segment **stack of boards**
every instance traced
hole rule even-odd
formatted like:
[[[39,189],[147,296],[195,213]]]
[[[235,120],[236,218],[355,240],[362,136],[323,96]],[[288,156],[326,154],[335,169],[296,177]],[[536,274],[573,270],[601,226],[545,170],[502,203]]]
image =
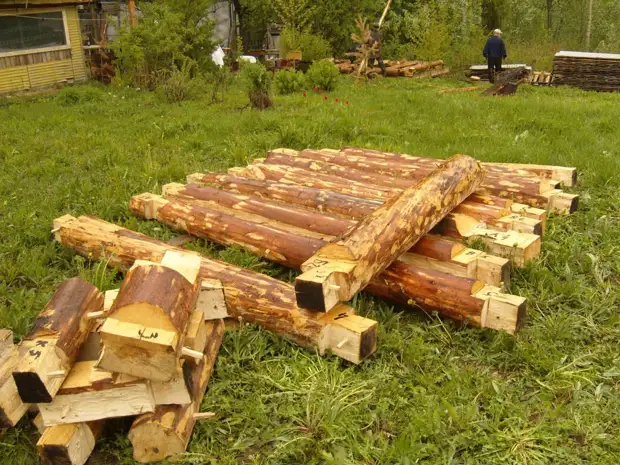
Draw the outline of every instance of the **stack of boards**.
[[[449,68],[445,67],[443,60],[429,61],[394,61],[386,60],[384,63],[386,67],[386,77],[403,77],[419,79],[431,77],[434,78],[449,74]],[[341,74],[353,74],[358,70],[357,65],[347,61],[336,61],[335,63]],[[373,69],[373,74],[381,75],[381,69],[377,67]]]
[[[131,212],[142,219],[156,220],[186,234],[228,246],[239,246],[254,254],[301,271],[293,285],[203,256],[95,218],[64,216],[55,220],[52,232],[57,242],[127,273],[120,289],[103,293],[78,278],[62,285],[37,319],[32,332],[15,348],[10,332],[1,333],[0,402],[2,427],[14,426],[32,404],[39,408],[36,422],[43,434],[38,444],[39,455],[50,463],[81,465],[87,460],[108,418],[135,417],[129,435],[136,460],[144,463],[180,457],[188,446],[195,422],[215,415],[199,410],[220,347],[226,317],[258,325],[322,356],[329,353],[358,365],[377,350],[377,322],[360,316],[345,303],[362,289],[400,307],[435,312],[470,326],[514,333],[525,321],[526,299],[506,292],[513,266],[521,267],[539,255],[548,213],[569,214],[577,208],[578,197],[558,189],[576,184],[576,169],[552,166],[481,163],[461,154],[446,161],[367,149],[346,148],[341,150],[275,150],[248,166],[230,169],[227,173],[196,173],[188,176],[188,184],[167,184],[160,195],[144,193],[130,199]],[[485,251],[468,247],[469,243],[483,244]]]
[[[469,77],[474,77],[481,81],[489,81],[488,64],[481,64],[479,65],[472,65],[467,73]],[[531,75],[533,71],[532,66],[524,64],[502,64],[502,71],[524,68],[528,70]]]
[[[546,72],[533,72],[532,78],[530,82],[532,85],[543,86],[550,86],[553,82],[553,78],[552,73]]]
[[[560,51],[554,56],[553,75],[555,85],[567,85],[577,87],[586,90],[590,90],[610,92],[616,92],[620,91],[620,54],[597,53],[566,51]]]

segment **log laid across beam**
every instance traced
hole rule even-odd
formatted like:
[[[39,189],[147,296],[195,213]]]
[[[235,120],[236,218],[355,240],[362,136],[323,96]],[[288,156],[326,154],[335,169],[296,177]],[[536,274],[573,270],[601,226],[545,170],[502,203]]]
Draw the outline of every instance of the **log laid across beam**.
[[[99,312],[103,306],[103,294],[93,285],[78,278],[73,278],[62,284],[55,293],[35,322],[34,327],[23,340],[21,345],[28,352],[12,373],[22,400],[27,403],[50,403],[68,375],[82,345],[88,336],[94,324],[91,314]]]
[[[475,280],[457,277],[400,262],[395,263],[369,285],[367,290],[375,295],[389,299],[399,304],[434,310],[449,318],[471,321],[474,326],[501,329],[512,333],[521,325],[524,315],[525,299],[503,294],[500,289]],[[221,206],[216,212],[206,207],[178,201],[169,201],[154,194],[142,194],[131,199],[130,208],[135,215],[147,219],[156,219],[178,230],[225,245],[238,245],[253,253],[293,268],[298,268],[317,250],[325,244],[325,240],[297,235],[278,228],[273,223],[268,227],[245,220],[232,208],[227,215]],[[509,310],[506,302],[512,302]]]
[[[353,363],[359,363],[376,351],[377,322],[355,315],[350,307],[342,305],[327,314],[318,314],[300,309],[296,307],[293,287],[269,277],[201,256],[200,278],[205,279],[217,279],[222,282],[228,310],[231,316],[253,323],[288,339],[303,347],[318,350],[322,355],[328,351]],[[188,252],[157,240],[98,219],[86,217],[75,218],[67,215],[54,221],[55,237],[57,241],[83,255],[106,259],[108,265],[128,270],[136,260],[161,261],[167,251]],[[343,331],[348,334],[346,344],[340,336]]]
[[[290,185],[273,181],[217,174],[202,174],[198,173],[188,176],[188,182],[204,185],[213,184],[227,191],[252,194],[279,201],[314,209],[321,212],[335,213],[355,219],[361,219],[376,210],[383,203],[375,198],[360,198],[323,188],[323,183],[313,181],[305,182],[300,179],[308,179],[314,173],[308,172],[298,180],[305,185],[294,184]],[[540,255],[541,241],[540,236],[512,231],[500,231],[486,228],[485,223],[480,223],[466,215],[449,214],[440,224],[451,236],[457,239],[480,239],[489,249],[490,253],[501,257],[513,259],[517,266],[524,266],[526,262]],[[241,173],[250,176],[256,175],[256,170],[245,170]],[[318,185],[320,187],[306,187],[306,184]],[[330,183],[333,189],[335,183]]]
[[[133,423],[129,433],[129,438],[132,444],[134,459],[142,463],[161,461],[169,458],[173,459],[184,453],[190,440],[200,410],[200,406],[208,385],[223,338],[225,326],[223,320],[215,320],[207,323],[206,345],[200,350],[205,352],[200,362],[192,369],[187,378],[192,401],[188,406],[158,406],[154,412],[139,416]]]
[[[186,185],[171,183],[163,187],[163,196],[170,200],[178,200],[200,206],[246,220],[254,220],[256,215],[278,222],[272,224],[281,229],[285,225],[294,226],[295,230],[290,231],[306,236],[308,231],[330,237],[342,235],[357,224],[356,220],[332,213],[322,212],[295,205],[258,197],[237,194],[223,190],[194,184]],[[497,287],[509,286],[511,267],[508,259],[493,256],[480,251],[468,248],[461,243],[435,235],[425,235],[401,260],[426,268],[440,271],[457,276],[476,279]]]
[[[405,190],[359,221],[357,225],[334,242],[325,245],[308,260],[301,265],[302,274],[296,278],[295,286],[298,305],[316,311],[327,312],[340,302],[350,300],[401,255],[407,251],[451,211],[476,190],[483,178],[483,171],[474,159],[464,156],[455,156],[419,183]]]

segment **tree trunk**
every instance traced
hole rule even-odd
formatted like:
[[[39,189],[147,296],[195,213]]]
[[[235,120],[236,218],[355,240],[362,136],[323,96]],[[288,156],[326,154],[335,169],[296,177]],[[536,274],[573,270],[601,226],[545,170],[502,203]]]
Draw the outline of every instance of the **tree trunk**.
[[[200,406],[212,374],[224,333],[224,320],[216,320],[208,323],[206,345],[200,350],[204,349],[204,355],[200,363],[193,368],[187,380],[193,402],[186,406],[158,406],[154,412],[140,416],[134,422],[129,433],[129,438],[132,443],[134,452],[134,459],[142,463],[148,463],[176,457],[185,452],[193,431],[196,421],[194,417],[200,410]]]
[[[591,32],[592,28],[593,10],[593,0],[588,0],[588,17],[586,35],[586,50],[589,51],[591,50]]]
[[[166,199],[179,201],[229,214],[245,220],[257,215],[279,222],[273,225],[278,228],[295,225],[299,226],[302,235],[308,236],[308,231],[329,236],[340,236],[356,225],[357,221],[328,213],[315,211],[305,208],[246,195],[239,195],[209,187],[201,187],[195,185],[167,184],[163,189]],[[424,268],[436,269],[457,276],[483,280],[487,284],[498,286],[509,283],[510,275],[510,262],[506,259],[486,255],[466,248],[463,244],[432,235],[426,235],[415,245],[407,255],[407,262],[416,264]],[[288,232],[295,232],[291,228]]]
[[[12,372],[22,401],[29,403],[49,403],[60,388],[78,355],[80,349],[94,324],[94,319],[89,319],[89,313],[101,311],[103,304],[103,294],[92,285],[78,278],[74,278],[67,281],[60,286],[34,323],[34,327],[22,341],[22,347],[27,350],[27,355]]]
[[[130,208],[134,214],[141,217],[156,218],[172,227],[215,242],[241,246],[254,253],[267,258],[278,257],[279,263],[292,267],[299,267],[301,263],[310,258],[317,249],[327,243],[325,240],[314,240],[283,231],[277,231],[279,240],[273,242],[269,231],[262,230],[260,234],[253,234],[253,224],[236,217],[236,224],[242,224],[246,234],[240,234],[241,242],[229,241],[229,217],[233,217],[233,213],[225,216],[220,213],[222,224],[222,232],[214,232],[210,220],[205,223],[202,218],[210,213],[208,208],[197,206],[176,201],[170,202],[158,196],[142,194],[130,200]],[[486,316],[483,311],[487,297],[480,299],[476,291],[483,284],[475,280],[459,278],[441,273],[403,264],[397,271],[388,276],[384,274],[375,279],[367,289],[379,297],[393,298],[399,305],[420,306],[429,310],[435,310],[450,318],[463,319],[465,315],[476,326],[490,327],[486,322]],[[526,300],[517,298],[514,312],[518,313]],[[460,293],[449,299],[444,297],[454,295],[450,289],[463,289],[468,288],[468,292]],[[294,243],[294,259],[288,259],[292,254],[286,243]],[[404,282],[402,276],[409,276],[408,281]],[[401,289],[400,293],[393,292],[397,288]],[[494,288],[499,296],[501,290]],[[284,243],[283,249],[278,248]]]
[[[200,267],[200,260],[193,254],[185,254],[174,264],[166,267],[165,263],[172,261],[165,255],[161,265],[147,262],[137,264],[128,272],[107,318],[100,331],[103,349],[98,365],[101,369],[116,373],[121,373],[155,381],[167,382],[179,376],[180,372],[179,362],[190,317],[196,305],[200,290],[200,283],[197,277]],[[183,271],[191,280],[185,278]]]
[[[128,12],[129,22],[130,26],[135,26],[137,22],[136,13],[136,7],[135,0],[128,0]]]
[[[354,363],[359,363],[373,353],[376,348],[377,322],[354,315],[350,307],[343,305],[328,315],[322,315],[296,308],[293,287],[270,277],[220,262],[201,257],[200,279],[217,279],[222,282],[229,313],[234,318],[257,324],[304,347],[318,350],[322,355],[328,351]],[[68,215],[54,221],[54,227],[59,228],[55,236],[57,241],[76,250],[80,254],[97,258],[107,258],[106,264],[127,270],[135,260],[147,260],[159,262],[167,251],[185,251],[149,237],[94,218],[82,217],[77,219]],[[351,342],[339,347],[341,340],[334,340],[333,334],[346,329],[345,322],[356,322],[358,327],[363,328],[359,334],[351,334]],[[352,353],[351,348],[360,349]],[[356,345],[356,341],[365,343]]]
[[[334,242],[323,247],[301,266],[303,274],[296,279],[296,292],[298,305],[312,310],[327,312],[341,301],[348,301],[400,256],[407,251],[446,216],[453,209],[476,190],[483,178],[483,171],[474,159],[464,156],[455,156],[442,167],[433,172],[428,178],[402,192],[359,222],[357,226]]]
[[[46,428],[37,444],[37,450],[42,465],[84,465],[94,449],[96,442],[102,434],[105,425],[105,421],[96,421],[98,422],[80,423],[59,425]]]

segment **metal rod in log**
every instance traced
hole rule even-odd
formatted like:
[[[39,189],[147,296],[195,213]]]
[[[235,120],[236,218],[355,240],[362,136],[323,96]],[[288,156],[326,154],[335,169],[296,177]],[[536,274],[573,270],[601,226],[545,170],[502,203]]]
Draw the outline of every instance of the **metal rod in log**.
[[[338,356],[354,363],[359,363],[376,351],[377,331],[377,322],[355,315],[350,307],[342,305],[325,315],[299,309],[295,304],[294,287],[267,276],[200,256],[201,261],[200,274],[201,279],[217,279],[222,282],[229,314],[233,317],[261,326],[265,329],[290,340],[303,347],[317,350],[321,355],[329,351]],[[167,251],[188,252],[152,238],[95,218],[83,217],[77,218],[67,215],[54,220],[54,227],[59,229],[55,236],[57,241],[85,256],[105,259],[108,266],[128,270],[136,260],[161,261]],[[351,342],[342,348],[335,347],[342,340],[341,333],[347,333]]]
[[[103,308],[103,294],[93,285],[79,278],[73,278],[63,283],[58,289],[37,318],[32,329],[22,342],[21,347],[26,350],[26,355],[13,370],[13,377],[21,398],[26,403],[50,403],[62,385],[78,355],[81,346],[88,336],[95,323],[88,315]]]
[[[384,273],[373,281],[367,290],[377,296],[391,299],[398,304],[434,310],[449,318],[471,321],[474,326],[489,327],[514,332],[522,323],[525,298],[504,295],[500,289],[472,279],[460,278],[440,272],[401,263],[395,272],[388,274]],[[312,239],[277,229],[274,224],[268,229],[255,230],[256,225],[235,215],[234,210],[227,214],[220,210],[216,212],[204,207],[178,201],[169,201],[160,196],[149,194],[142,194],[131,199],[130,208],[135,215],[148,219],[155,219],[176,229],[222,244],[236,244],[253,253],[296,269],[319,248],[325,244],[325,240]],[[213,220],[215,214],[223,226],[215,230],[211,227]],[[495,297],[502,300],[501,315],[496,313],[500,308],[495,301]],[[278,241],[271,241],[271,233],[277,234]],[[229,224],[235,224],[235,233],[230,232]],[[510,310],[503,303],[507,301],[513,302]],[[408,281],[403,281],[406,274]],[[238,239],[231,239],[233,235]]]

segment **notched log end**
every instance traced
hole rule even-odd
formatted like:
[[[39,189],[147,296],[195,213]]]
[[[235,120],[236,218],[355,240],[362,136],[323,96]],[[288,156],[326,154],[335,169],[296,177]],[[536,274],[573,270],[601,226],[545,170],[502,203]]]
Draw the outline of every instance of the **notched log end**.
[[[34,372],[14,372],[13,377],[18,390],[19,395],[23,402],[28,403],[51,403],[53,399],[38,374]]]
[[[295,280],[295,289],[297,304],[300,307],[308,310],[325,313],[329,310],[326,305],[326,301],[323,294],[323,283],[304,279],[302,275]]]

